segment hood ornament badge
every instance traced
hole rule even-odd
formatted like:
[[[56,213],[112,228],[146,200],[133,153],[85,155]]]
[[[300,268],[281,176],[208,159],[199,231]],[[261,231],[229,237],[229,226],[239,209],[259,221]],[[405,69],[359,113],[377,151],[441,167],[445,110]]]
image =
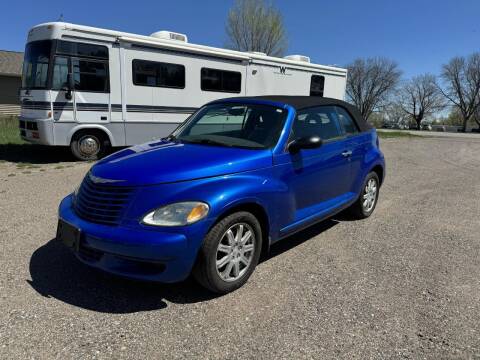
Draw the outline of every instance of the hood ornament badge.
[[[97,177],[93,175],[89,172],[88,176],[91,181],[96,184],[104,184],[111,183],[124,182],[125,180],[106,179],[104,178]]]

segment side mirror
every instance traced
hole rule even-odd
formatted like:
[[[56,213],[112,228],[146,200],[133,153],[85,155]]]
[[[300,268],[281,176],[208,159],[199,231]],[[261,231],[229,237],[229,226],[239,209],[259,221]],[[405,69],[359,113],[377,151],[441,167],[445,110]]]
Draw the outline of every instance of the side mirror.
[[[301,150],[302,149],[310,149],[319,148],[322,144],[322,139],[318,136],[312,136],[310,137],[303,137],[295,140],[289,143],[288,148],[288,149],[291,153],[295,153]]]
[[[65,97],[67,100],[71,100],[72,98],[72,93],[71,89],[65,89]]]
[[[73,89],[72,82],[72,78],[70,72],[67,76],[67,80],[66,84],[67,85],[62,87],[62,90],[65,91],[65,97],[67,100],[71,100],[72,98],[72,87]]]

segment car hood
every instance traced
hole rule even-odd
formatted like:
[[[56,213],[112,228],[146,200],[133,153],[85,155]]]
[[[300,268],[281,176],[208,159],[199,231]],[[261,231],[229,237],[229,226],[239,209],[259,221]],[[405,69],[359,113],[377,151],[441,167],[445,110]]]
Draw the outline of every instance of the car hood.
[[[272,155],[270,150],[254,150],[197,144],[190,144],[165,141],[157,141],[131,147],[108,156],[94,165],[90,172],[95,181],[123,186],[148,185],[184,181],[248,171],[267,167],[272,165]]]

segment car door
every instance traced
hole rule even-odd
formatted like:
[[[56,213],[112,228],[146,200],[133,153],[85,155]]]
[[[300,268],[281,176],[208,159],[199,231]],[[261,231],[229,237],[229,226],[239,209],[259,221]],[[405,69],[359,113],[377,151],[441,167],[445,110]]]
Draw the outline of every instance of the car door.
[[[287,152],[283,157],[284,164],[282,173],[283,181],[288,185],[289,191],[293,199],[295,213],[294,219],[287,219],[281,232],[286,232],[310,220],[327,215],[350,200],[351,196],[348,189],[350,170],[349,158],[345,154],[346,150],[341,126],[338,122],[335,106],[322,106],[299,111],[293,124],[289,141],[304,137],[319,136],[323,143],[320,147],[313,149],[303,149],[294,153]],[[278,159],[281,163],[283,159]]]
[[[368,141],[368,137],[362,134],[352,117],[346,109],[340,106],[336,106],[337,116],[342,129],[342,131],[345,136],[344,144],[345,146],[345,153],[348,154],[348,158],[350,165],[350,173],[347,179],[347,184],[346,184],[348,191],[354,191],[355,183],[359,176],[360,175]]]

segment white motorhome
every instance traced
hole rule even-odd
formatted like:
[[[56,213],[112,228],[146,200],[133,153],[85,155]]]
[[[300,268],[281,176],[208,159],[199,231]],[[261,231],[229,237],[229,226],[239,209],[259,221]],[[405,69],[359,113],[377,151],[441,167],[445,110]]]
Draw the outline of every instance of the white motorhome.
[[[307,56],[294,55],[283,58],[271,57],[261,53],[247,53],[188,43],[186,35],[165,31],[161,31],[145,36],[54,21],[36,26],[29,31],[26,47],[22,82],[20,128],[22,138],[31,142],[49,145],[70,146],[74,155],[81,159],[95,159],[109,146],[126,146],[144,142],[169,135],[172,131],[200,106],[215,99],[234,96],[277,95],[300,95],[323,96],[340,99],[344,99],[347,71],[341,68],[312,64]]]

